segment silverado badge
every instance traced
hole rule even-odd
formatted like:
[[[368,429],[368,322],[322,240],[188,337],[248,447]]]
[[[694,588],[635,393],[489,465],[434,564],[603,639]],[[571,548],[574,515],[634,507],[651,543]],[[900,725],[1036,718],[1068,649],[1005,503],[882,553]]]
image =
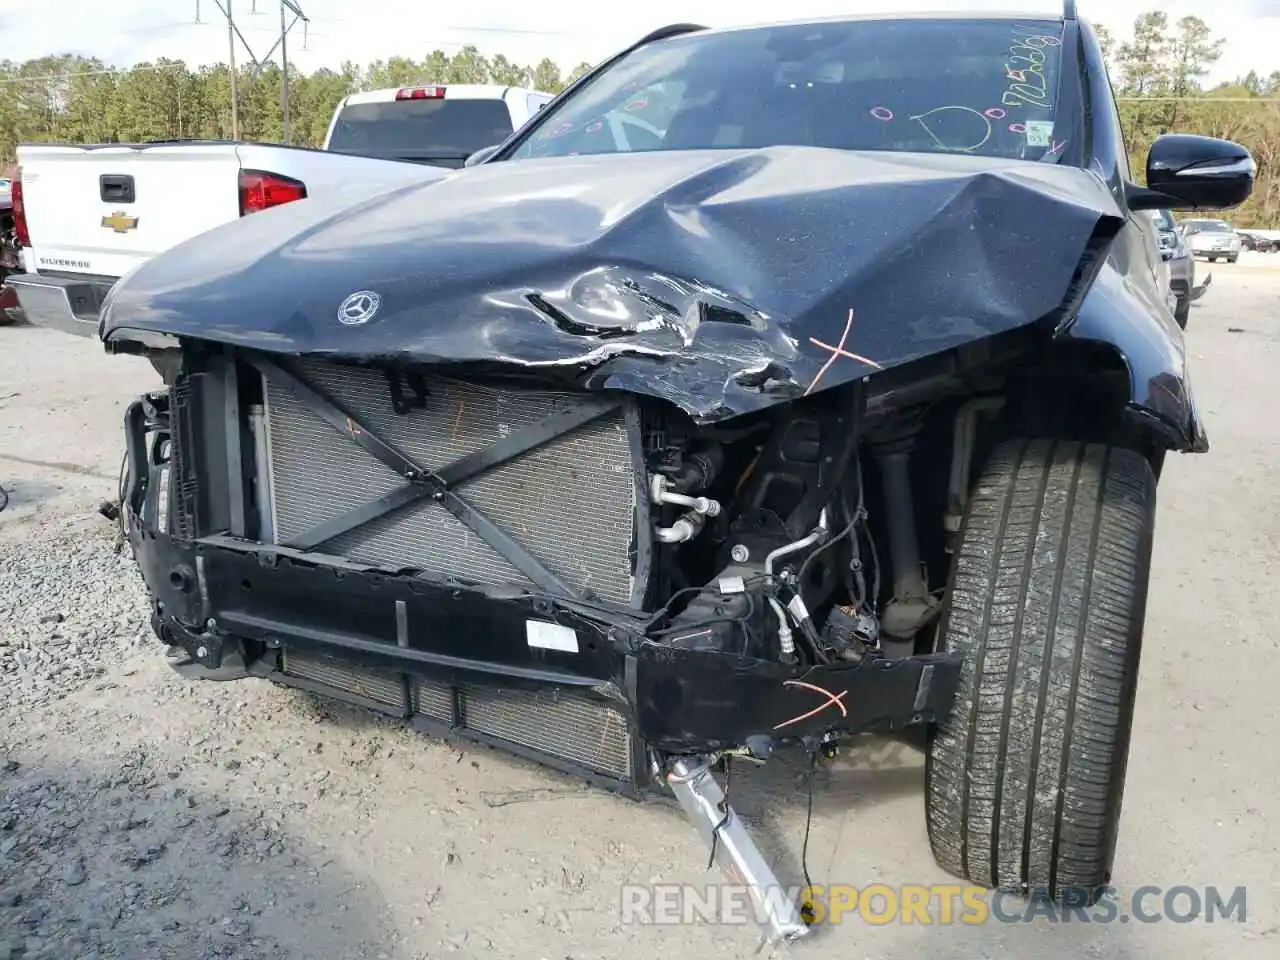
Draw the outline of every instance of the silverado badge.
[[[122,234],[137,228],[139,219],[128,215],[123,211],[117,211],[108,216],[101,217],[101,227],[112,229],[114,232]]]

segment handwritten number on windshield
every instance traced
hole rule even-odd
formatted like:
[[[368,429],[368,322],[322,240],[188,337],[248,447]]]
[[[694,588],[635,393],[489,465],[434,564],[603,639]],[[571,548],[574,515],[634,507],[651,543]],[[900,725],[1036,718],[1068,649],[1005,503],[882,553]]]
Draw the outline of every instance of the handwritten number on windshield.
[[[1001,105],[981,110],[963,105],[942,105],[909,118],[920,125],[940,150],[971,153],[985,146],[994,134],[992,122],[1009,119],[1009,108],[1031,107],[1046,110],[1053,106],[1045,67],[1049,48],[1061,47],[1060,38],[1042,33],[1043,26],[1014,26],[1014,37],[1004,65],[1006,87],[1001,96]],[[871,109],[870,116],[888,123],[895,117],[888,107],[878,106]],[[1015,121],[1008,124],[1007,130],[1018,135],[1026,135],[1027,128],[1024,122]],[[1053,141],[1056,150],[1066,146],[1064,142]],[[976,117],[976,121],[967,120],[967,116]]]
[[[1031,106],[1046,108],[1050,106],[1046,92],[1021,84],[1013,84],[1002,96],[1002,103],[1008,106]]]
[[[1043,34],[1043,24],[1013,24],[1013,34],[1020,40],[1029,40],[1039,46],[1061,46],[1061,41],[1057,36]]]
[[[1027,33],[1028,28],[1019,25],[1014,28],[1015,38],[1009,49],[1009,55],[1005,64],[1005,79],[1011,81],[1002,96],[1002,104],[1009,107],[1029,106],[1043,108],[1050,107],[1050,95],[1044,67],[1047,56],[1044,51],[1049,48],[1062,46],[1059,38],[1039,33]]]

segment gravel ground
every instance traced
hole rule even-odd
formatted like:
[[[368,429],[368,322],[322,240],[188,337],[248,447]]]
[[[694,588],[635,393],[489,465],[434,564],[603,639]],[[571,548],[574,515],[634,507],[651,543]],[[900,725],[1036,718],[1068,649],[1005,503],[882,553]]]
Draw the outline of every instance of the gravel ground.
[[[96,345],[19,325],[0,330],[0,482],[13,496],[0,518],[0,960],[44,958],[396,958],[457,956],[547,958],[750,955],[757,942],[754,928],[624,927],[619,920],[619,885],[655,880],[701,882],[705,855],[676,811],[661,803],[636,806],[494,752],[453,748],[370,716],[258,681],[235,684],[188,683],[169,671],[147,629],[140,582],[113,525],[94,511],[115,489],[123,404],[157,380],[145,362],[103,356]],[[1274,958],[1280,948],[1280,764],[1268,733],[1277,726],[1279,612],[1258,600],[1273,595],[1280,522],[1280,429],[1276,428],[1280,271],[1246,257],[1237,265],[1213,264],[1214,286],[1193,311],[1188,337],[1194,377],[1214,447],[1209,457],[1173,459],[1161,487],[1161,519],[1117,880],[1125,891],[1143,884],[1249,886],[1245,924],[870,926],[857,922],[821,931],[790,952],[819,958],[1047,958],[1051,957]],[[815,804],[809,866],[815,883],[947,883],[929,857],[923,819],[920,755],[898,744],[870,741],[823,773]],[[735,783],[734,797],[784,876],[798,876],[805,799],[793,766],[778,762]]]
[[[36,527],[39,550],[9,549],[0,560],[0,619],[7,625],[0,641],[0,688],[8,709],[27,706],[61,697],[104,675],[108,667],[139,647],[154,644],[145,615],[145,594],[126,542],[116,530],[99,518],[61,523],[45,522]],[[93,596],[92,604],[78,602],[82,596]]]

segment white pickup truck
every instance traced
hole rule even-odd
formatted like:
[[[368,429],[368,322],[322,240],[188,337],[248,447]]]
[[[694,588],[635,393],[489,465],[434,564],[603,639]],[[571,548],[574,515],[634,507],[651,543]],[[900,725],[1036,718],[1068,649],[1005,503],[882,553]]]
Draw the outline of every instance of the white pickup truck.
[[[323,147],[316,149],[231,141],[192,141],[90,145],[28,144],[18,147],[19,172],[12,186],[17,235],[25,272],[8,278],[26,317],[33,324],[85,336],[97,335],[99,310],[108,291],[119,278],[152,257],[210,229],[249,214],[306,198],[368,192],[450,175],[474,151],[503,141],[553,97],[550,93],[498,85],[423,85],[351,94],[337,106]]]

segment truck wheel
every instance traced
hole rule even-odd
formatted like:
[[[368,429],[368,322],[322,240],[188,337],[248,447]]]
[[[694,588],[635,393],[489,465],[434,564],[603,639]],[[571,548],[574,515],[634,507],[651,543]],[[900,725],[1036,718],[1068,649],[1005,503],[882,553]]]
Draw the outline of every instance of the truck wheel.
[[[1188,324],[1190,309],[1190,297],[1179,297],[1176,302],[1174,317],[1179,327],[1185,330]]]
[[[953,711],[932,737],[926,762],[927,825],[934,857],[947,872],[988,887],[1091,904],[1110,879],[1120,815],[1147,594],[1156,500],[1156,480],[1148,461],[1132,450],[1077,442],[1025,439],[1003,444],[995,451],[973,491],[953,565],[950,590],[940,634],[943,646],[966,653]]]

